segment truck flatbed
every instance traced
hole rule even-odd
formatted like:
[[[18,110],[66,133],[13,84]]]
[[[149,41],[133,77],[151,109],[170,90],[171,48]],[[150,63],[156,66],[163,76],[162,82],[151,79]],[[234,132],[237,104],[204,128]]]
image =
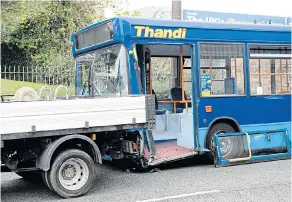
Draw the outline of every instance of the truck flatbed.
[[[147,102],[145,96],[132,96],[130,97],[116,97],[102,98],[80,99],[65,100],[43,101],[17,102],[0,103],[1,109],[1,126],[0,131],[2,140],[42,137],[46,136],[65,135],[77,133],[86,133],[107,131],[122,130],[133,128],[147,127]]]

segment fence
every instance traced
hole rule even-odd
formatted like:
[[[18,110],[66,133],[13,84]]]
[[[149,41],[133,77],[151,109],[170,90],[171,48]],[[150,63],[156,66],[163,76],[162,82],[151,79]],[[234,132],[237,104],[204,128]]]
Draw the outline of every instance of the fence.
[[[74,69],[66,69],[62,70],[52,67],[46,67],[24,66],[1,66],[1,95],[15,95],[16,91],[22,87],[30,87],[37,91],[40,97],[41,90],[42,92],[45,87],[47,91],[50,87],[52,93],[55,93],[58,87],[58,96],[73,95],[75,94],[75,86],[74,88],[75,78]],[[59,86],[63,87],[61,90]],[[68,93],[66,90],[64,89],[68,89]]]

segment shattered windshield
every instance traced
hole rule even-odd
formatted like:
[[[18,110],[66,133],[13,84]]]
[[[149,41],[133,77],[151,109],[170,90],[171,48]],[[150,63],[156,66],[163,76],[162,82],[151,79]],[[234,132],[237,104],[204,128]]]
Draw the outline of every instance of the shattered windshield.
[[[84,78],[83,81],[83,86],[82,90],[81,95],[108,96],[113,96],[128,95],[128,74],[127,55],[126,50],[123,45],[118,45],[112,46],[97,50],[78,57],[76,60],[77,64],[82,66]]]

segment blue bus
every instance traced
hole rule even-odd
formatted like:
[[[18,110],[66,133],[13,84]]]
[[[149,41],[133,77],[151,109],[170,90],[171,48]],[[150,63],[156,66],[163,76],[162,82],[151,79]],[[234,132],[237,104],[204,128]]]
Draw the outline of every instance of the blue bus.
[[[132,96],[144,94],[149,94],[155,97],[156,117],[155,126],[143,141],[139,145],[139,151],[143,156],[147,165],[155,165],[203,154],[212,160],[219,154],[219,159],[239,159],[252,156],[265,156],[273,154],[277,157],[290,156],[291,146],[291,87],[292,83],[291,64],[291,26],[196,22],[180,20],[148,19],[128,17],[118,17],[99,22],[84,28],[72,34],[72,53],[76,63],[76,94],[96,97],[111,96]],[[104,155],[104,159],[111,159],[116,157]],[[220,141],[215,141],[216,136]],[[219,146],[220,152],[216,150]]]

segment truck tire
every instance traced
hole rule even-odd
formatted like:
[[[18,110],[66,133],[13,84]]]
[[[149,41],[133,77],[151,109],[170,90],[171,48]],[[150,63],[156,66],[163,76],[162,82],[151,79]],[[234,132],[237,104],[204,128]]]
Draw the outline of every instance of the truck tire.
[[[20,176],[26,181],[34,183],[38,183],[42,181],[42,178],[40,173],[39,172],[29,171],[25,171],[21,172],[16,172],[16,174]]]
[[[90,156],[85,152],[81,150],[77,149],[70,149],[60,153],[53,161],[51,168],[45,176],[45,180],[49,188],[50,188],[57,194],[65,198],[71,198],[81,196],[87,193],[91,189],[93,184],[95,180],[95,167],[94,162]]]
[[[238,137],[227,137],[221,138],[221,150],[222,158],[227,159],[237,158],[238,157],[244,155],[243,147],[243,140],[241,136],[236,136]],[[237,131],[230,125],[222,122],[223,123],[218,123],[213,126],[212,126],[207,135],[206,143],[206,147],[210,150],[214,149],[213,148],[213,142],[214,136],[215,134],[226,133],[232,133]],[[213,161],[214,160],[213,153],[210,152],[208,156],[209,160]]]
[[[41,174],[43,182],[53,193],[54,191],[48,181],[48,172],[44,171],[43,170]]]

